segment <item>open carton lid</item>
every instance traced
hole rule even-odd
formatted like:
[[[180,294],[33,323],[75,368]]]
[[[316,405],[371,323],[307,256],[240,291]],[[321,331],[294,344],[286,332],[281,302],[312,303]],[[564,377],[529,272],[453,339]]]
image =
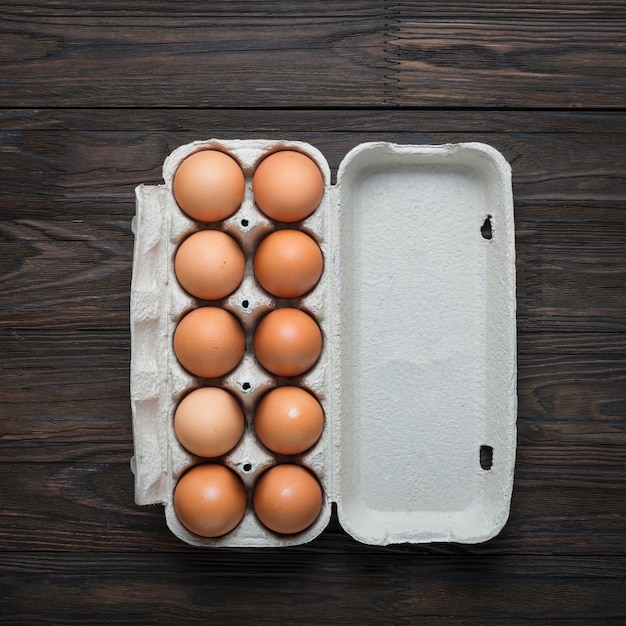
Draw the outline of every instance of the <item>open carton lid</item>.
[[[306,143],[258,140],[210,140],[179,147],[164,163],[166,185],[137,187],[137,215],[132,224],[136,235],[131,294],[131,402],[133,410],[135,497],[138,504],[164,503],[168,526],[180,539],[197,546],[251,547],[293,545],[313,540],[329,523],[331,502],[336,502],[341,526],[357,540],[370,544],[485,541],[498,533],[508,517],[512,489],[516,441],[516,353],[514,224],[510,166],[498,151],[482,143],[468,143],[433,146],[402,145],[380,142],[361,144],[347,154],[340,165],[336,185],[331,186],[329,165],[319,151]],[[325,339],[321,362],[302,382],[322,395],[327,427],[321,441],[302,460],[316,471],[325,488],[325,502],[317,522],[295,537],[278,537],[261,528],[251,511],[231,534],[215,539],[195,537],[181,525],[173,509],[172,492],[178,476],[195,460],[176,441],[171,419],[178,395],[191,384],[191,378],[177,364],[170,350],[174,313],[194,304],[176,285],[171,261],[178,239],[194,225],[179,210],[168,187],[177,163],[194,150],[216,147],[236,156],[249,177],[262,156],[277,149],[299,149],[317,162],[328,185],[321,207],[303,224],[318,235],[325,254],[324,278],[305,305],[321,316]],[[273,462],[249,431],[226,463],[244,474],[244,482],[252,489],[256,474]],[[249,353],[223,383],[228,389],[240,389],[244,379],[253,383],[243,400],[249,411],[270,382]],[[225,228],[236,230],[245,220],[248,236],[273,228],[254,206],[249,188],[242,212],[225,222]],[[258,312],[269,306],[249,275],[225,305],[236,311],[242,297],[257,303]],[[237,311],[245,317],[259,315],[250,309]]]
[[[403,146],[386,143],[365,143],[348,152],[338,171],[336,193],[337,221],[334,225],[335,312],[333,339],[338,339],[337,382],[332,424],[334,430],[333,489],[341,525],[358,540],[371,544],[447,541],[473,543],[487,540],[499,532],[508,517],[513,481],[516,438],[516,351],[514,226],[510,167],[500,153],[485,144],[471,143],[437,146]]]

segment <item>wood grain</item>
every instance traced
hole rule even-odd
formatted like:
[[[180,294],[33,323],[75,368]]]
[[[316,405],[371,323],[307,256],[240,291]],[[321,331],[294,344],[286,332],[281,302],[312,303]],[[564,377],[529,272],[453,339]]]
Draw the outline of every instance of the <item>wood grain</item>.
[[[13,15],[3,22],[0,43],[0,65],[4,106],[19,107],[116,107],[151,106],[157,99],[162,107],[348,107],[352,106],[387,107],[427,106],[517,108],[620,107],[626,95],[624,28],[626,21],[623,10],[608,21],[612,4],[590,14],[579,10],[537,20],[531,15],[516,17],[459,17],[455,20],[424,15],[420,7],[409,3],[393,6],[375,3],[369,11],[305,14],[230,12],[172,18],[169,13],[113,16],[105,9],[95,24],[91,16],[68,13]],[[524,93],[524,105],[520,106],[520,93]]]
[[[132,258],[132,240],[129,217],[126,221],[108,221],[103,224],[86,222],[82,220],[63,223],[48,221],[1,221],[0,229],[6,254],[1,263],[0,285],[7,291],[0,306],[0,319],[4,318],[4,324],[21,327],[71,327],[75,328],[128,327],[130,300],[130,265]],[[15,311],[20,311],[21,315],[16,318]]]
[[[31,331],[20,329],[0,334],[0,348],[4,356],[0,380],[3,390],[3,401],[0,411],[1,424],[0,447],[2,461],[53,461],[73,462],[84,460],[129,460],[132,453],[132,436],[129,392],[130,336],[128,330],[88,332],[38,329]]]
[[[84,17],[13,17],[4,23],[0,53],[4,105],[37,107],[62,106],[151,106],[157,99],[161,106],[310,106],[312,99],[322,106],[349,106],[356,96],[377,105],[387,105],[385,63],[379,52],[386,48],[386,26],[377,15],[360,18],[312,16],[304,17],[259,17],[252,19],[245,14],[216,19],[175,17],[101,17],[97,22]]]
[[[245,0],[218,0],[208,3],[201,0],[182,0],[177,2],[176,13],[185,16],[195,16],[218,17],[245,14],[250,17],[265,17],[269,14],[284,15],[295,17],[327,15],[348,15],[353,16],[379,14],[385,11],[401,15],[414,15],[418,12],[426,19],[430,18],[503,17],[511,18],[520,15],[541,19],[556,15],[564,18],[585,20],[591,17],[613,19],[626,13],[626,9],[620,0],[600,0],[591,4],[577,0],[553,0],[548,4],[534,0],[517,0],[513,11],[510,3],[506,0],[475,0],[467,1],[407,0],[396,2],[385,0],[352,0],[338,4],[333,0],[318,0],[314,3],[293,3],[283,0],[259,0],[252,2]],[[65,16],[75,14],[83,16],[97,16],[108,15],[123,16],[166,15],[171,14],[171,4],[166,0],[135,0],[132,4],[121,0],[92,0],[89,4],[77,5],[66,0],[31,0],[17,5],[9,0],[1,0],[0,7],[5,15],[28,15]]]
[[[403,106],[444,105],[450,107],[482,106],[522,108],[519,96],[523,93],[524,108],[579,107],[583,106],[620,107],[626,94],[626,77],[623,72],[625,47],[623,37],[625,23],[599,20],[575,23],[560,19],[537,22],[526,19],[490,20],[452,22],[446,21],[425,23],[421,20],[402,19],[389,43],[396,63],[394,77],[397,82],[397,97]]]
[[[26,130],[49,131],[135,131],[156,133],[165,138],[193,133],[196,138],[218,136],[222,133],[242,133],[247,136],[260,136],[297,133],[297,135],[318,133],[322,135],[332,133],[334,137],[350,133],[371,134],[394,133],[410,131],[414,133],[471,133],[474,137],[492,133],[520,133],[527,135],[546,133],[607,134],[626,132],[626,117],[622,111],[566,110],[535,109],[528,110],[418,109],[407,108],[402,110],[365,108],[335,109],[266,109],[261,112],[244,108],[215,109],[205,108],[155,108],[136,107],[124,109],[123,114],[108,108],[8,108],[0,108],[0,131],[6,132],[8,137]]]
[[[624,612],[624,559],[614,559],[608,564],[598,558],[555,559],[449,556],[434,561],[394,554],[393,563],[372,565],[372,554],[335,553],[320,555],[289,551],[264,553],[223,555],[186,553],[174,560],[167,554],[142,554],[130,558],[102,555],[71,556],[61,564],[51,553],[38,555],[19,553],[9,556],[8,567],[20,584],[10,599],[7,616],[13,624],[29,624],[28,619],[43,613],[51,598],[55,598],[56,619],[97,625],[105,616],[107,623],[123,623],[125,619],[141,619],[144,624],[180,624],[182,619],[194,623],[208,620],[223,623],[247,623],[251,605],[257,613],[255,623],[282,624],[291,619],[300,624],[330,623],[339,615],[347,615],[346,624],[395,624],[516,624],[528,619],[544,624],[619,624]],[[548,597],[545,592],[547,586],[556,588],[555,597]],[[268,580],[268,590],[259,589],[260,580]],[[323,593],[325,602],[316,601]]]
[[[623,624],[626,619],[626,451],[626,42],[626,4],[620,0],[419,1],[357,0],[296,3],[279,0],[202,1],[34,0],[18,3],[0,0],[0,438],[0,623],[48,624],[447,624]],[[183,142],[210,137],[296,139],[312,143],[325,154],[334,176],[345,153],[360,142],[438,143],[483,140],[500,150],[512,165],[516,224],[518,310],[518,445],[510,519],[501,534],[485,544],[369,547],[352,540],[342,528],[335,510],[328,528],[311,544],[283,550],[197,550],[176,539],[166,527],[163,506],[135,506],[130,461],[133,451],[129,390],[129,295],[133,240],[134,188],[138,183],[159,184],[164,157]]]

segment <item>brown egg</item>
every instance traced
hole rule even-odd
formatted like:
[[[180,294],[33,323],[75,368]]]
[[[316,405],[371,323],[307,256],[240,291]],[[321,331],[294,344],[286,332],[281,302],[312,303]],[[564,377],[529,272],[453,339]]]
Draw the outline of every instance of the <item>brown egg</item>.
[[[253,503],[255,512],[260,521],[271,530],[283,534],[291,534],[303,531],[313,523],[319,514],[322,506],[322,490],[318,481],[313,474],[301,466],[290,464],[283,464],[271,468],[261,475],[256,485],[253,495]]]
[[[240,478],[231,469],[219,464],[208,463],[193,467],[179,479],[174,492],[174,508],[181,523],[191,532],[204,537],[219,537],[231,531],[240,523],[246,509],[246,495],[244,486]]]
[[[324,424],[324,417],[322,407],[316,398],[310,393],[299,387],[284,386],[272,390],[263,397],[256,410],[254,420],[255,430],[261,442],[268,448],[276,453],[288,455],[298,454],[311,448],[318,440],[321,435]]]
[[[296,222],[304,219],[314,212],[320,203],[324,192],[324,183],[322,174],[316,163],[309,157],[299,152],[290,150],[285,150],[271,154],[260,163],[253,176],[253,193],[255,201],[260,210],[272,219],[284,222]]]
[[[253,341],[255,354],[262,366],[272,373],[281,376],[295,376],[303,373],[312,367],[319,357],[322,347],[322,336],[320,328],[310,315],[300,310],[292,308],[284,308],[271,311],[261,320],[256,329]]]
[[[222,220],[233,214],[242,203],[245,187],[245,176],[239,165],[233,158],[218,150],[202,150],[191,155],[182,161],[175,174],[173,182],[173,193],[180,208],[193,219],[205,222],[212,222]]]
[[[232,314],[225,310],[217,307],[201,307],[191,311],[179,322],[174,333],[174,349],[177,359],[184,368],[196,376],[207,378],[212,378],[224,375],[234,369],[243,356],[245,348],[245,337],[243,329],[238,321]]]
[[[313,288],[319,280],[322,272],[323,264],[323,257],[319,246],[310,236],[301,231],[288,229],[275,231],[262,240],[256,251],[254,258],[254,270],[257,280],[264,289],[275,296],[286,298],[291,298],[301,296]]]
[[[230,236],[220,231],[212,230],[203,230],[193,234],[183,241],[179,247],[175,257],[175,274],[182,287],[190,294],[200,299],[211,300],[223,298],[235,291],[243,279],[245,266],[245,260],[243,252],[237,242]]]
[[[223,389],[215,387],[206,387],[196,389],[183,398],[176,410],[174,420],[175,432],[181,444],[191,453],[204,457],[217,457],[225,454],[235,447],[243,433],[245,422],[243,410],[235,398],[229,393]]]

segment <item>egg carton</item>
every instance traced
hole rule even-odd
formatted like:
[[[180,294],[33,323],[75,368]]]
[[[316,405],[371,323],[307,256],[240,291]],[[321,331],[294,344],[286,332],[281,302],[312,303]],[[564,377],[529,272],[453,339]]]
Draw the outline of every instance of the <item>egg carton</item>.
[[[308,143],[288,141],[211,139],[181,146],[165,159],[162,185],[140,185],[136,190],[135,242],[131,296],[131,401],[133,414],[135,497],[137,505],[164,504],[167,525],[175,535],[190,545],[236,547],[288,546],[311,541],[326,528],[335,502],[341,526],[357,540],[369,544],[448,542],[473,543],[485,541],[499,533],[508,518],[513,482],[516,441],[516,322],[514,224],[510,166],[499,152],[486,144],[402,145],[383,142],[362,143],[350,151],[339,166],[336,185],[331,185],[330,168],[322,153]],[[190,390],[207,382],[188,374],[175,359],[172,339],[177,320],[202,303],[185,292],[175,278],[173,260],[177,245],[199,225],[180,210],[172,192],[173,175],[181,161],[197,149],[219,149],[236,159],[246,176],[243,205],[219,227],[236,238],[247,257],[244,280],[237,290],[218,304],[239,318],[248,337],[244,358],[230,374],[209,382],[233,392],[244,408],[247,428],[237,447],[219,460],[240,475],[249,494],[246,514],[237,528],[221,538],[202,538],[191,533],[178,521],[172,500],[177,479],[190,467],[205,460],[186,452],[177,439],[172,420],[178,401]],[[325,192],[318,210],[296,226],[316,239],[324,256],[324,271],[317,287],[289,305],[308,311],[318,322],[323,334],[323,353],[311,370],[293,380],[270,375],[254,358],[251,335],[261,316],[281,303],[257,286],[251,260],[257,243],[276,226],[254,204],[251,175],[264,156],[282,149],[299,150],[317,162],[325,182]],[[325,495],[321,513],[311,527],[296,535],[279,535],[262,526],[253,512],[250,495],[261,472],[286,460],[309,467],[319,479]],[[314,392],[325,411],[325,426],[320,440],[306,453],[289,458],[271,453],[256,439],[253,423],[254,407],[265,392],[280,384],[297,384]]]

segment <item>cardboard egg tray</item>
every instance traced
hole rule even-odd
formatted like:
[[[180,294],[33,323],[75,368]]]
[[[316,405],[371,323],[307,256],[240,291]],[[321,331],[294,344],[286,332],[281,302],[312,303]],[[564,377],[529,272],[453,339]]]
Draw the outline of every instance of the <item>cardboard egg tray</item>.
[[[512,490],[516,442],[516,358],[514,222],[510,167],[500,153],[486,144],[401,145],[382,142],[359,144],[344,157],[333,186],[325,157],[311,145],[300,142],[257,140],[222,141],[217,139],[180,146],[164,161],[164,185],[136,187],[137,211],[133,223],[135,242],[131,296],[131,400],[133,413],[135,498],[138,505],[163,503],[168,526],[177,537],[192,545],[242,547],[283,546],[310,542],[327,526],[334,501],[342,527],[359,541],[370,544],[446,542],[477,543],[495,536],[507,521]],[[183,159],[199,149],[220,149],[236,159],[247,177],[242,207],[217,227],[234,236],[247,256],[245,277],[237,291],[217,304],[238,317],[247,335],[246,353],[236,369],[220,379],[200,380],[180,367],[173,352],[173,332],[180,317],[201,303],[178,286],[172,261],[178,244],[199,226],[178,208],[172,192],[173,175]],[[273,377],[256,362],[252,347],[253,328],[266,312],[286,302],[268,295],[255,281],[251,263],[257,243],[276,226],[255,206],[251,183],[255,168],[266,155],[281,149],[299,150],[317,162],[326,183],[322,203],[310,217],[294,226],[315,237],[325,258],[320,283],[307,295],[288,303],[311,314],[321,326],[324,342],[321,356],[311,370],[296,378]],[[176,481],[190,466],[206,461],[187,452],[177,440],[172,419],[178,402],[189,390],[209,383],[231,391],[243,406],[247,423],[240,443],[219,461],[241,476],[248,492],[248,506],[240,526],[221,538],[203,538],[190,533],[178,520],[172,503]],[[250,502],[256,479],[264,470],[280,462],[296,462],[312,470],[323,485],[324,505],[314,525],[296,535],[279,535],[265,528],[256,518]],[[314,392],[325,412],[325,430],[316,445],[304,454],[289,458],[271,453],[256,439],[253,420],[255,406],[265,392],[281,384],[296,384]]]

